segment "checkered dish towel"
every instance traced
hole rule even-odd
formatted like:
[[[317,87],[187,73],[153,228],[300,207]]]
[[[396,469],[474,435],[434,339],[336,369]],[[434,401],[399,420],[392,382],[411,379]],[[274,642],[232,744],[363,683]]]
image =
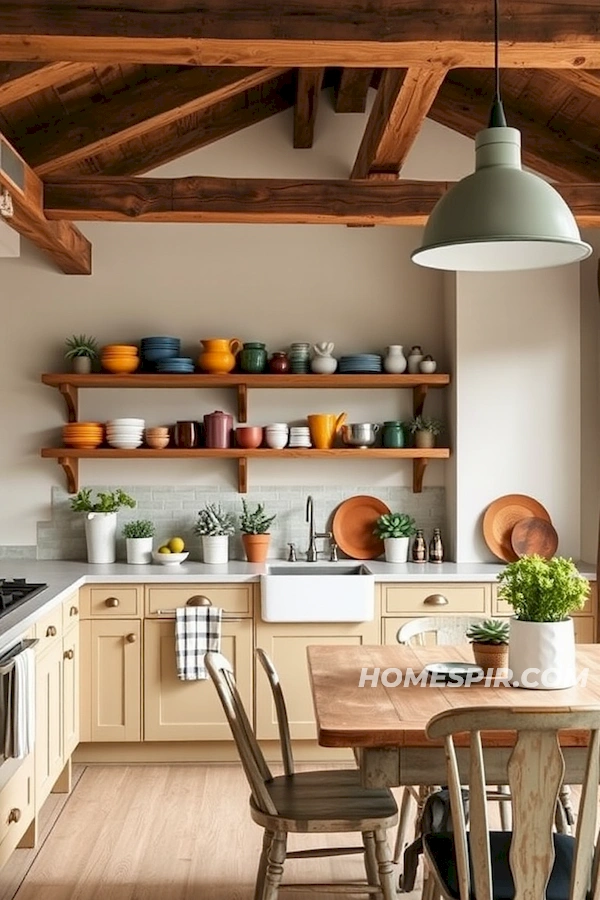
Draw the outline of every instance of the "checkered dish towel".
[[[209,678],[204,663],[205,652],[212,651],[220,652],[221,642],[221,631],[222,609],[214,606],[194,607],[185,606],[176,608],[176,660],[178,677],[182,680],[200,680]]]

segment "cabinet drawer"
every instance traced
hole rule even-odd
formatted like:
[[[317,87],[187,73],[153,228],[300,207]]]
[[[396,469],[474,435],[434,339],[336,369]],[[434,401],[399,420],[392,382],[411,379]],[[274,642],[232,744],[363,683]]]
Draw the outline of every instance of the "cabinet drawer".
[[[570,615],[577,616],[594,616],[597,606],[597,586],[596,582],[590,582],[590,592],[582,609],[574,612]],[[492,610],[494,614],[503,615],[513,615],[513,609],[507,602],[498,598],[498,585],[492,585]]]
[[[146,607],[147,615],[152,616],[158,615],[159,609],[163,615],[180,607],[186,605],[189,600],[196,596],[205,596],[210,600],[213,606],[223,608],[226,612],[246,616],[252,616],[254,584],[233,584],[197,584],[162,586],[146,585]]]
[[[80,615],[80,611],[79,598],[78,594],[74,594],[63,602],[62,609],[62,617],[63,631],[66,632],[71,627],[79,621]]]
[[[33,752],[25,760],[0,793],[0,866],[4,864],[21,839],[34,817],[34,783],[33,779],[34,765]]]
[[[59,605],[37,621],[34,626],[35,630],[35,637],[39,639],[39,644],[37,650],[38,654],[43,653],[46,646],[50,646],[55,640],[62,638],[63,628],[63,615],[62,606]]]
[[[143,589],[141,585],[124,585],[92,585],[82,588],[80,592],[80,613],[83,618],[120,617],[136,617],[142,615],[142,593]]]
[[[575,639],[577,643],[596,643],[597,641],[596,635],[595,618],[592,616],[578,616],[573,618],[575,635]]]
[[[383,614],[437,615],[447,613],[486,613],[490,607],[490,585],[469,583],[459,584],[428,584],[382,585]]]

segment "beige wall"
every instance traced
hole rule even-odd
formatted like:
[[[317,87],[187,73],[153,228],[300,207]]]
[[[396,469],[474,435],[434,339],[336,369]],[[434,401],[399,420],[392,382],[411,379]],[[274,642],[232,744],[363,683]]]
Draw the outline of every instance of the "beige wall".
[[[581,557],[595,564],[597,555],[600,500],[600,457],[598,451],[600,443],[600,364],[599,341],[600,313],[598,278],[598,256],[600,252],[600,232],[595,230],[585,232],[584,237],[595,249],[593,256],[581,265],[581,487]]]

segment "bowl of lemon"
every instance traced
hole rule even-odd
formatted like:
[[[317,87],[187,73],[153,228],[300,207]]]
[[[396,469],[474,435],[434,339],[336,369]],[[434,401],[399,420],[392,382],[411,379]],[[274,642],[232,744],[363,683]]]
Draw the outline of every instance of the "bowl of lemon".
[[[154,562],[161,565],[176,565],[180,564],[188,558],[189,552],[185,551],[185,544],[182,538],[175,537],[170,539],[159,547],[157,551],[152,554]]]

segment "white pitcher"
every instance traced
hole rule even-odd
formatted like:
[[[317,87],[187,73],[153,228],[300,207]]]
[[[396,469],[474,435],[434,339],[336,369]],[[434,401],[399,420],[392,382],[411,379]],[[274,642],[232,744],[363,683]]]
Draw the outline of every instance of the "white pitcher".
[[[88,563],[95,564],[101,564],[114,563],[116,559],[116,546],[117,512],[106,513],[90,512],[86,514],[85,529]]]
[[[401,374],[406,370],[407,364],[407,360],[403,353],[403,345],[391,345],[386,348],[386,354],[383,363],[383,367],[386,372],[390,374]]]

